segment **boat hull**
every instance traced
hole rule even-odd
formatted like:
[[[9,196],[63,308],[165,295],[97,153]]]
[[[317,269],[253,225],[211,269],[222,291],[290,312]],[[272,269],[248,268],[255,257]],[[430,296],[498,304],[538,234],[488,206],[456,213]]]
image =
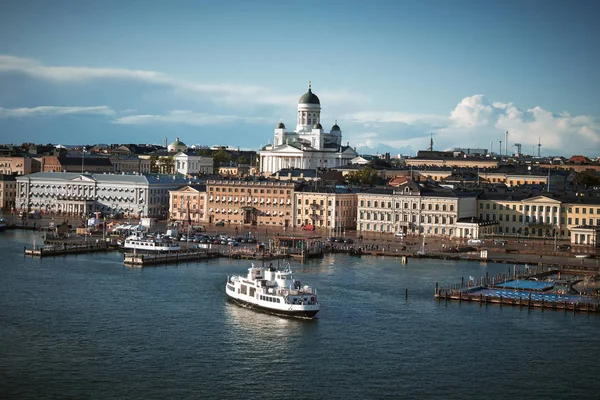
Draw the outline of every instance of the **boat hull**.
[[[228,299],[232,302],[243,307],[248,308],[262,312],[275,315],[294,318],[311,319],[315,317],[319,310],[284,310],[274,309],[258,305],[244,300],[238,299],[228,295]]]

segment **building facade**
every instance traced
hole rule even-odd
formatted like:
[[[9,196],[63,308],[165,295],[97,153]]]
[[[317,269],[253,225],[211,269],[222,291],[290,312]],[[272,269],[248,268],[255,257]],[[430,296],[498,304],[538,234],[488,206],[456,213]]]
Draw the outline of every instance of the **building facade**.
[[[36,159],[31,157],[17,156],[0,156],[0,175],[25,175],[41,171],[41,163]]]
[[[376,189],[364,192],[358,194],[358,207],[357,230],[361,232],[372,232],[387,233],[402,232],[406,234],[420,234],[452,237],[458,235],[454,225],[459,218],[476,217],[477,197],[475,193],[454,191],[440,187],[430,182],[418,182],[410,180],[394,189]]]
[[[111,156],[109,159],[113,167],[113,172],[118,173],[131,173],[146,174],[150,173],[150,169],[151,163],[149,159],[145,159],[134,156]]]
[[[16,195],[16,175],[0,175],[0,208],[1,214],[6,214],[10,213],[14,210]]]
[[[161,175],[94,174],[59,173],[51,172],[42,172],[23,176],[17,176],[16,210],[28,212],[34,210],[39,211],[44,214],[65,215],[86,215],[98,211],[108,215],[120,215],[130,217],[143,217],[166,218],[169,206],[169,191],[185,185],[189,182],[177,176]]]
[[[358,155],[352,147],[342,145],[342,131],[336,122],[328,133],[321,124],[321,107],[319,98],[313,93],[309,84],[308,92],[299,98],[297,113],[297,124],[295,130],[288,132],[282,121],[275,127],[273,144],[266,146],[259,152],[261,173],[269,176],[280,170],[289,168],[302,169],[331,168],[349,164],[351,160]]]
[[[312,225],[316,228],[325,228],[333,232],[341,232],[349,229],[353,230],[356,228],[357,206],[357,194],[324,189],[320,191],[301,191],[295,193],[294,222],[294,227],[303,227],[308,225]]]
[[[213,180],[206,181],[207,201],[207,215],[206,220],[210,223],[223,222],[229,225],[238,225],[243,226],[266,225],[286,227],[291,227],[293,222],[294,200],[295,185],[293,183],[270,181]]]
[[[185,152],[179,151],[174,157],[174,164],[175,172],[184,175],[207,174],[212,174],[214,165],[212,157],[204,157],[191,152]]]
[[[173,221],[179,221],[183,223],[202,223],[206,222],[207,208],[207,194],[205,185],[197,185],[191,184],[169,192],[169,219]]]
[[[109,158],[105,157],[86,157],[84,155],[81,157],[55,156],[44,156],[42,159],[42,172],[65,172],[88,173],[112,173],[114,170],[113,166]]]

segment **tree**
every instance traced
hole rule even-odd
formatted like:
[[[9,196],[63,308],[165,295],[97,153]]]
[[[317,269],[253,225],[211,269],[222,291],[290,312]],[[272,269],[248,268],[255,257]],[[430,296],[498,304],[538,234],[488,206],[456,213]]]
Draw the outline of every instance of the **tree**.
[[[219,170],[217,169],[222,165],[229,163],[231,160],[231,155],[224,150],[222,149],[213,154],[213,158],[214,168],[215,172]]]
[[[578,186],[584,186],[591,187],[600,185],[600,176],[591,171],[583,171],[576,174],[574,181]]]
[[[238,165],[241,164],[248,164],[248,161],[246,157],[242,155],[242,156],[239,157],[236,161]]]
[[[368,165],[360,170],[351,173],[347,176],[347,180],[349,183],[358,184],[372,185],[376,184],[378,180],[378,176],[377,171],[373,169]]]

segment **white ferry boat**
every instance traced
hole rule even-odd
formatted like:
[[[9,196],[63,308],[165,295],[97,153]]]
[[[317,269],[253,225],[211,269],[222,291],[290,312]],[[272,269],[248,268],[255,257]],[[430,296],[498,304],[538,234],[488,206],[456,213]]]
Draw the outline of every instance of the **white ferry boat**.
[[[178,243],[168,239],[158,238],[142,237],[135,235],[126,238],[123,244],[123,250],[131,250],[143,252],[173,252],[180,251],[180,247]]]
[[[302,286],[300,282],[295,280],[289,265],[283,270],[279,270],[273,267],[257,267],[253,265],[248,270],[247,276],[235,275],[228,278],[226,285],[226,293],[231,300],[243,306],[260,310],[272,314],[304,318],[313,318],[318,312],[320,308],[317,296],[316,290],[308,286]]]

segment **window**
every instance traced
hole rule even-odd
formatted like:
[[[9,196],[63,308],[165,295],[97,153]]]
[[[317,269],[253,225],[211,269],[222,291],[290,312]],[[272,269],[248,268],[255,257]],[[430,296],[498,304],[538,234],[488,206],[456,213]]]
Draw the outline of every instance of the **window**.
[[[582,213],[585,214],[586,214],[587,209],[585,208],[586,207],[582,208]]]
[[[497,208],[497,204],[495,202],[492,207],[492,209],[496,210],[495,209]]]
[[[490,204],[488,203],[486,203],[486,209],[490,209]]]
[[[364,200],[361,200],[360,202],[360,206],[363,207],[364,207]]]
[[[377,208],[378,206],[378,201],[374,201],[374,207]]]

